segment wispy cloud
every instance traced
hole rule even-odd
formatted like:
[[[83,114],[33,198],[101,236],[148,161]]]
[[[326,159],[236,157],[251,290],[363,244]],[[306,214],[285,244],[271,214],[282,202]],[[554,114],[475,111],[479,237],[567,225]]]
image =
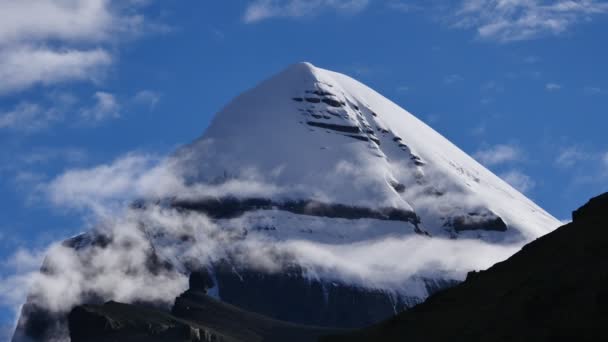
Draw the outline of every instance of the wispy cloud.
[[[386,6],[390,9],[406,13],[423,10],[425,8],[421,4],[415,3],[412,1],[392,0],[394,1],[389,1]]]
[[[579,146],[569,146],[562,149],[559,153],[555,160],[555,163],[558,167],[567,168],[573,167],[581,162],[590,160],[594,158],[593,153],[586,150]]]
[[[606,152],[602,155],[601,159],[605,170],[608,175],[608,152]]]
[[[150,90],[142,90],[137,92],[132,101],[136,104],[148,107],[148,109],[153,110],[159,102],[161,98],[161,94],[157,92]]]
[[[545,85],[545,89],[550,92],[552,92],[557,91],[562,89],[562,87],[560,84],[554,83],[548,83]]]
[[[398,86],[396,89],[397,92],[400,93],[406,93],[410,91],[411,89],[411,87],[403,85],[402,86]]]
[[[582,145],[570,145],[560,149],[554,160],[554,165],[559,168],[565,170],[571,178],[571,185],[575,188],[582,186],[598,185],[605,186],[608,179],[608,152],[604,149],[600,149]]]
[[[261,21],[267,19],[278,17],[290,17],[294,18],[315,15],[321,12],[328,11],[333,11],[345,13],[355,13],[365,8],[368,4],[370,0],[256,0],[247,7],[243,19],[247,23],[252,23]]]
[[[522,193],[526,193],[533,189],[536,185],[536,182],[529,176],[523,173],[522,171],[514,169],[500,175],[500,177],[512,186]]]
[[[0,130],[9,130],[30,133],[36,133],[47,129],[61,122],[72,121],[86,125],[94,124],[121,117],[123,111],[136,110],[138,106],[146,106],[152,110],[159,100],[159,95],[153,92],[139,92],[129,100],[124,108],[117,97],[112,93],[101,91],[96,91],[88,98],[79,99],[69,93],[58,93],[52,92],[35,102],[24,101],[9,109],[0,109]]]
[[[446,76],[443,81],[444,84],[447,85],[451,85],[458,82],[463,81],[464,79],[461,75],[457,74],[452,74],[447,76]]]
[[[22,155],[18,159],[26,165],[39,165],[48,163],[54,161],[59,160],[68,164],[81,162],[87,159],[87,154],[85,150],[81,148],[73,147],[57,148],[44,147],[40,148],[31,148],[29,153]]]
[[[524,63],[529,64],[535,64],[540,62],[541,60],[541,58],[537,56],[528,56],[523,59]]]
[[[519,160],[522,156],[520,149],[515,146],[511,145],[499,144],[483,149],[479,150],[473,154],[473,157],[483,164],[487,166],[492,166],[505,163]]]
[[[604,91],[602,88],[594,86],[587,86],[582,90],[586,93],[584,94],[593,95],[598,95],[604,93]]]
[[[62,120],[63,116],[62,112],[56,108],[44,108],[37,104],[25,102],[19,104],[13,109],[4,112],[0,112],[0,130],[7,129],[29,132],[34,132],[42,130],[46,128],[54,122]]]
[[[11,108],[0,109],[0,131],[4,130],[32,134],[44,131],[60,123],[70,121],[74,122],[79,126],[95,125],[105,121],[121,118],[125,114],[136,112],[142,109],[153,110],[161,99],[161,95],[155,91],[147,90],[142,90],[122,101],[113,93],[98,90],[88,97],[78,98],[70,93],[51,92],[34,102],[23,101]]]
[[[25,89],[35,85],[50,85],[67,81],[81,81],[85,80],[92,81],[99,77],[101,70],[111,64],[112,58],[108,52],[102,49],[80,50],[54,50],[46,48],[27,46],[16,46],[9,49],[0,49],[0,77],[3,81],[0,85],[0,95]]]
[[[558,0],[554,1],[532,0],[464,0],[452,16],[456,27],[476,29],[479,38],[503,42],[518,41],[532,39],[547,35],[558,35],[567,31],[573,26],[578,23],[590,20],[597,15],[608,13],[608,2],[593,0]]]
[[[110,119],[115,119],[121,117],[120,111],[121,107],[118,101],[114,95],[110,93],[98,91],[94,95],[95,104],[91,107],[83,109],[82,114],[83,118],[88,122],[99,122]]]
[[[101,234],[104,238],[104,244],[85,246],[77,250],[59,244],[34,252],[19,251],[6,266],[15,271],[8,276],[0,279],[0,306],[18,307],[24,299],[28,288],[38,304],[52,311],[67,312],[73,305],[81,303],[86,294],[96,293],[104,299],[128,302],[140,300],[169,302],[187,288],[187,274],[193,266],[204,266],[230,255],[239,267],[254,267],[261,272],[281,270],[285,262],[301,265],[309,277],[326,281],[340,281],[364,287],[381,288],[394,293],[423,298],[428,295],[423,278],[463,279],[469,270],[485,268],[517,251],[522,245],[503,245],[465,239],[452,240],[414,235],[387,236],[363,243],[323,243],[295,237],[283,240],[270,239],[267,235],[250,230],[244,240],[241,228],[251,229],[251,223],[239,217],[221,226],[199,213],[172,209],[163,205],[149,205],[139,209],[129,209],[124,202],[139,196],[151,199],[156,195],[165,198],[191,191],[214,196],[213,187],[193,188],[192,184],[186,185],[174,169],[163,166],[166,160],[148,155],[129,154],[111,163],[85,169],[68,170],[48,184],[47,191],[52,203],[60,207],[89,206],[99,215],[97,229],[87,234],[85,241]],[[230,188],[243,192],[245,187],[259,186],[246,182],[224,187],[221,192],[224,196]],[[170,263],[173,268],[150,270],[151,256],[161,263]],[[341,222],[325,218],[313,224],[326,224],[328,228]],[[36,272],[43,254],[48,272]],[[377,228],[377,222],[363,222],[364,227]],[[121,209],[115,212],[116,203]],[[348,172],[358,172],[357,167]]]

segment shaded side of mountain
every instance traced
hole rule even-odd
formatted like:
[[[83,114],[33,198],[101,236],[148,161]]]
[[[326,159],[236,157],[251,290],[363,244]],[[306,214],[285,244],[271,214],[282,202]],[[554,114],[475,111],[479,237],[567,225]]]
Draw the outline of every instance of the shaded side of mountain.
[[[336,332],[336,330],[304,326],[275,320],[261,315],[249,312],[211,298],[203,292],[189,290],[177,298],[172,313],[160,311],[146,306],[109,302],[103,305],[85,305],[74,308],[69,315],[70,338],[72,342],[153,342],[157,341],[186,342],[281,342],[285,341],[300,342],[309,342],[316,341],[320,335]]]
[[[323,342],[364,341],[542,341],[595,341],[608,339],[606,327],[608,320],[608,193],[591,200],[573,213],[573,222],[527,245],[519,253],[483,272],[471,272],[464,283],[431,296],[427,301],[388,320],[368,328],[339,336],[321,338]]]
[[[269,273],[235,266],[227,262],[216,264],[209,275],[207,270],[193,273],[191,279],[199,279],[206,284],[199,287],[214,288],[220,300],[250,311],[257,312],[279,320],[309,325],[345,328],[360,328],[380,321],[420,302],[419,297],[412,298],[377,289],[370,289],[340,282],[329,282],[307,277],[301,268],[294,266],[277,273]],[[458,284],[453,280],[427,280],[427,291],[431,293]]]
[[[144,342],[160,342],[164,341],[181,342],[197,341],[204,342],[218,341],[237,342],[238,340],[231,339],[204,326],[184,321],[167,313],[144,306],[124,304],[115,302],[109,302],[103,305],[85,305],[75,307],[68,316],[70,335],[71,341],[76,342],[80,341],[97,342],[121,341]]]
[[[238,268],[226,261],[214,265],[212,272],[206,271],[192,272],[190,279],[194,289],[205,291],[215,287],[218,297],[226,303],[254,312],[258,312],[274,319],[312,326],[350,328],[360,328],[387,318],[404,309],[417,303],[419,299],[394,296],[393,294],[377,290],[363,288],[340,282],[326,282],[307,278],[301,268],[295,266],[278,273],[268,273],[252,269]],[[68,336],[67,312],[51,312],[39,305],[36,297],[30,295],[22,309],[19,322],[13,337],[13,342],[34,341],[53,341],[62,336]],[[78,250],[83,250],[94,247],[103,248],[111,242],[111,237],[97,234],[83,234],[65,241],[64,246]],[[169,269],[170,265],[160,262],[156,255],[150,255],[147,266],[150,272]],[[429,293],[454,285],[455,281],[428,280]],[[161,340],[167,336],[177,339],[185,332],[177,325],[158,336]],[[103,299],[91,294],[82,304],[99,305],[103,303]],[[52,270],[43,267],[40,272],[51,272]],[[125,334],[126,328],[122,329],[115,334]],[[147,303],[150,307],[156,303]]]
[[[58,337],[65,336],[67,329],[67,324],[64,316],[61,314],[54,313],[36,304],[36,300],[30,295],[22,307],[18,322],[11,341],[16,342],[47,341],[52,341]]]
[[[29,294],[21,310],[15,331],[12,338],[12,342],[33,342],[60,341],[65,339],[68,333],[68,311],[62,311],[54,312],[41,305],[43,301],[34,294]],[[94,231],[88,233],[82,234],[63,241],[62,245],[80,252],[84,252],[88,249],[95,248],[106,248],[112,241],[112,237]],[[154,274],[161,271],[172,270],[172,265],[165,262],[161,262],[157,255],[152,252],[147,257],[147,261],[146,265],[148,271]],[[82,303],[93,304],[102,304],[103,300],[97,293],[88,293],[86,297],[82,299]],[[40,270],[41,274],[52,275],[56,270],[48,266],[48,260],[45,260]],[[151,306],[164,306],[167,310],[171,305],[163,305],[159,303],[145,303]]]

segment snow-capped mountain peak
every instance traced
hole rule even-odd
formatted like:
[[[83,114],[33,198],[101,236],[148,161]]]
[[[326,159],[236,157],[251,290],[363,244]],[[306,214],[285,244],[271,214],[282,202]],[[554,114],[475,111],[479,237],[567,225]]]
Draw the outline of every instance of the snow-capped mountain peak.
[[[368,87],[347,76],[299,62],[236,98],[218,114],[202,137],[174,154],[165,164],[152,171],[147,183],[158,182],[158,193],[135,203],[123,215],[103,222],[97,229],[70,239],[49,252],[38,281],[24,306],[14,341],[29,341],[31,336],[67,337],[67,314],[74,306],[91,300],[166,303],[187,289],[187,275],[197,271],[205,281],[207,293],[231,304],[285,321],[322,326],[359,327],[385,318],[425,299],[430,294],[463,279],[466,273],[505,259],[525,243],[558,227],[558,221],[417,118]]]
[[[439,236],[480,238],[490,241],[520,241],[532,239],[550,231],[559,225],[558,221],[413,115],[368,87],[345,75],[318,68],[309,63],[298,63],[241,95],[220,112],[202,137],[178,153],[187,161],[181,167],[192,183],[224,184],[234,180],[246,180],[250,186],[225,192],[234,198],[271,200],[267,207],[252,205],[245,215],[254,220],[255,212],[272,208],[280,217],[286,210],[280,203],[300,203],[302,210],[288,210],[304,221],[326,215],[327,209],[314,211],[306,207],[340,205],[380,213],[366,218],[375,219],[385,214],[383,225],[390,225],[390,221],[406,221],[409,227],[362,230],[360,235],[336,231],[334,237],[345,235],[355,240],[386,234],[415,233]],[[392,219],[387,212],[399,212],[398,219]],[[278,228],[277,235],[290,234]]]

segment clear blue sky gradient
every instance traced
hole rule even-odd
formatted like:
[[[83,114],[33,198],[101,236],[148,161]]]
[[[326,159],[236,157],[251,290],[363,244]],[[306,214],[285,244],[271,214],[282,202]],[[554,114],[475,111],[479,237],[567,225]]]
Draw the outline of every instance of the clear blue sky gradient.
[[[109,162],[132,151],[165,154],[201,135],[216,112],[237,95],[292,63],[307,60],[318,66],[351,75],[375,89],[417,116],[471,155],[501,145],[507,145],[519,152],[516,157],[488,166],[498,174],[513,172],[529,177],[527,195],[559,219],[567,219],[571,211],[591,197],[608,190],[608,146],[608,67],[607,18],[598,16],[589,21],[582,20],[558,35],[549,34],[527,40],[508,42],[479,38],[474,28],[455,28],[430,10],[421,9],[405,12],[391,10],[375,2],[356,14],[327,11],[299,18],[271,18],[253,23],[243,22],[246,1],[156,1],[141,10],[145,17],[172,28],[168,31],[151,33],[117,44],[112,65],[99,82],[67,82],[53,86],[38,86],[0,96],[0,114],[23,102],[48,103],[49,94],[68,91],[82,103],[92,103],[95,90],[113,93],[122,105],[120,118],[89,125],[78,122],[77,113],[67,114],[66,119],[35,133],[0,128],[0,257],[6,261],[19,248],[35,249],[78,232],[83,225],[82,214],[54,207],[40,193],[39,186],[68,169],[90,167]],[[132,98],[140,90],[151,90],[161,96],[154,107],[134,104]],[[570,163],[558,163],[559,156],[568,148],[578,151]],[[14,319],[9,309],[0,310],[0,326]],[[35,154],[46,155],[37,161],[27,157]],[[77,151],[76,155],[66,159],[65,151]]]

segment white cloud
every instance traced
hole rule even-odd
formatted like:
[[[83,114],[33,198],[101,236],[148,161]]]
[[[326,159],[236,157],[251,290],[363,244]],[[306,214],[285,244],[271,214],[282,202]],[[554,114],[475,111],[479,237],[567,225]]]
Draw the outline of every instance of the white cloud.
[[[511,170],[511,171],[501,174],[500,177],[512,186],[521,192],[526,193],[534,188],[536,185],[535,181],[529,176],[525,174],[518,170]]]
[[[62,114],[54,108],[44,109],[40,105],[25,102],[18,105],[12,110],[4,112],[0,112],[0,130],[7,129],[30,132],[38,131],[46,128],[53,122],[61,120]]]
[[[23,248],[19,248],[14,254],[7,259],[2,262],[2,267],[6,267],[20,271],[29,271],[38,269],[44,257],[44,251],[33,252]]]
[[[67,171],[56,178],[46,186],[46,193],[54,205],[91,209],[102,217],[105,213],[105,209],[111,207],[111,203],[116,202],[118,206],[127,205],[121,199],[132,199],[144,194],[145,190],[142,190],[142,183],[146,173],[151,173],[155,164],[159,162],[159,158],[152,156],[131,154],[118,159],[113,163],[86,169],[74,169]],[[163,191],[163,184],[159,182],[161,179],[160,175],[155,175],[159,191]]]
[[[572,167],[583,161],[593,159],[593,154],[584,150],[578,146],[569,146],[561,150],[555,161],[556,165],[563,168],[567,168]]]
[[[357,12],[365,8],[368,4],[370,0],[256,0],[247,7],[243,18],[245,22],[252,23],[276,17],[301,17],[314,15],[326,10],[331,10],[339,12]]]
[[[83,118],[88,121],[98,122],[110,119],[120,118],[120,105],[114,95],[110,93],[104,92],[99,91],[94,94],[94,98],[96,102],[92,107],[83,109],[82,114]]]
[[[277,241],[251,231],[244,240],[236,231],[240,231],[237,220],[221,227],[199,213],[176,210],[160,205],[150,205],[143,209],[114,211],[114,204],[125,205],[125,201],[141,195],[150,196],[153,192],[165,198],[185,190],[214,196],[213,188],[193,189],[186,188],[183,181],[169,169],[161,167],[156,158],[140,155],[128,155],[108,165],[102,165],[89,169],[72,170],[55,179],[47,188],[53,203],[61,206],[88,205],[98,206],[96,213],[101,215],[96,232],[111,237],[107,244],[77,251],[57,244],[40,253],[18,252],[9,264],[19,272],[0,281],[0,305],[18,306],[25,297],[28,288],[40,304],[53,311],[64,312],[80,302],[85,294],[96,293],[104,298],[126,302],[138,300],[151,300],[169,302],[187,288],[187,264],[203,265],[231,254],[240,267],[254,267],[264,271],[278,271],[287,263],[296,262],[305,268],[307,276],[328,281],[342,281],[372,288],[381,288],[411,296],[419,295],[422,299],[428,294],[420,277],[444,277],[448,279],[463,279],[467,271],[486,268],[516,252],[521,245],[500,245],[464,239],[452,240],[420,236],[388,237],[364,243],[332,244],[296,239]],[[154,251],[161,262],[168,261],[175,267],[170,270],[150,271],[150,255]],[[45,267],[52,271],[42,274],[35,271],[42,254],[46,255]],[[245,183],[235,185],[236,191],[241,191]],[[409,257],[404,261],[404,250]]]
[[[555,91],[561,90],[562,86],[556,83],[548,83],[545,85],[545,89],[550,92]]]
[[[50,85],[67,81],[82,80],[92,81],[99,77],[101,71],[113,61],[109,53],[102,49],[82,50],[54,50],[47,48],[40,48],[29,46],[13,46],[7,49],[0,49],[0,79],[4,80],[0,84],[0,95],[25,89],[39,84],[44,85]]]
[[[71,0],[5,0],[0,3],[0,42],[44,41],[48,39],[79,41],[87,41],[91,40],[98,41],[109,39],[112,32],[118,29],[123,29],[130,26],[135,17],[127,17],[116,13],[109,0],[89,0],[85,1]]]
[[[53,205],[63,208],[82,208],[94,211],[96,232],[111,238],[104,247],[94,246],[77,251],[56,244],[40,253],[19,252],[7,265],[18,271],[0,280],[0,305],[16,307],[25,299],[27,289],[48,309],[64,312],[82,300],[84,294],[97,293],[104,299],[128,302],[139,300],[156,300],[169,302],[187,288],[187,265],[205,265],[231,254],[238,266],[259,268],[263,271],[280,271],[284,262],[302,264],[308,277],[332,281],[342,281],[370,288],[381,288],[399,294],[427,296],[422,277],[442,277],[448,279],[463,279],[467,272],[474,269],[484,269],[516,252],[522,245],[502,245],[464,239],[452,240],[414,235],[397,237],[387,236],[363,243],[351,242],[323,243],[292,238],[277,241],[249,229],[246,240],[242,238],[243,228],[251,229],[250,222],[237,218],[220,226],[199,213],[171,209],[162,200],[160,205],[148,205],[141,209],[128,209],[127,205],[134,199],[143,198],[150,200],[195,196],[270,196],[282,190],[250,177],[241,181],[228,179],[225,184],[201,186],[186,183],[173,160],[146,154],[129,154],[107,164],[90,168],[68,170],[43,187]],[[371,188],[360,176],[369,179],[364,170],[342,162],[336,170],[337,179],[356,187]],[[160,262],[169,261],[175,269],[150,272],[149,264],[151,251],[156,252]],[[46,268],[53,271],[42,274],[36,271],[41,254],[47,255]],[[443,206],[442,200],[431,195],[432,206]],[[421,191],[418,197],[422,202],[424,189],[413,187],[407,191]],[[361,223],[377,227],[376,222]],[[329,226],[337,223],[323,219]],[[458,203],[465,204],[464,197]]]
[[[0,2],[0,80],[0,95],[23,90],[36,85],[49,85],[69,81],[87,81],[96,80],[102,71],[110,65],[113,59],[110,52],[110,45],[121,39],[138,34],[144,27],[144,18],[135,11],[143,2],[136,0],[121,1],[109,0],[89,0],[85,1],[73,0],[5,0]]]
[[[93,94],[89,103],[80,102],[75,97],[70,94],[62,93],[51,93],[43,98],[37,103],[23,102],[10,109],[4,110],[0,110],[0,129],[34,133],[44,130],[59,122],[65,121],[73,115],[80,115],[80,123],[93,124],[107,120],[119,118],[121,114],[122,107],[115,95],[107,92],[98,91]],[[153,106],[152,99],[147,99],[147,106]]]
[[[516,147],[511,145],[499,144],[488,148],[477,151],[473,156],[476,159],[481,163],[487,166],[491,166],[519,160],[521,157],[521,151]]]
[[[279,193],[282,189],[266,183],[256,174],[255,170],[244,170],[239,179],[231,179],[219,185],[205,184],[187,185],[180,169],[179,160],[149,154],[133,153],[121,157],[108,164],[103,164],[92,168],[74,169],[69,170],[60,175],[47,184],[39,185],[43,192],[54,205],[62,207],[87,210],[98,216],[111,216],[120,211],[132,201],[137,199],[180,198],[185,199],[198,198],[202,196],[266,197]]]
[[[148,90],[142,90],[137,93],[133,99],[134,103],[147,107],[151,110],[155,108],[161,98],[160,94],[154,91]]]
[[[594,184],[603,186],[608,178],[608,152],[595,149],[585,148],[579,145],[573,145],[562,148],[557,155],[554,161],[555,166],[567,170],[572,176],[573,185],[579,186],[584,184],[587,185]]]
[[[590,20],[593,16],[608,13],[608,3],[595,0],[557,0],[553,1],[535,0],[463,0],[454,16],[457,27],[476,29],[479,38],[506,42],[532,39],[547,35],[557,35],[565,32],[577,23]]]
[[[508,257],[519,249],[521,245],[497,245],[471,240],[452,240],[419,236],[389,237],[364,243],[330,244],[294,239],[277,241],[251,231],[245,240],[232,230],[220,227],[203,215],[154,206],[139,210],[129,210],[122,215],[99,222],[99,229],[89,237],[100,233],[107,237],[107,244],[76,250],[57,244],[39,253],[18,252],[10,265],[18,271],[0,281],[0,305],[18,307],[28,293],[37,299],[37,304],[55,312],[67,312],[73,305],[81,303],[86,294],[96,293],[106,300],[129,302],[140,300],[158,301],[170,304],[174,298],[187,288],[188,265],[205,266],[230,254],[238,267],[250,267],[263,272],[280,271],[285,264],[297,263],[305,269],[305,276],[328,281],[342,281],[370,288],[382,288],[397,294],[424,297],[428,295],[422,278],[439,276],[448,279],[463,279],[467,271],[484,269]],[[153,252],[161,262],[170,262],[174,269],[150,269],[150,259]],[[45,268],[50,272],[42,273],[35,272],[42,255],[46,255]],[[409,257],[404,259],[404,250]]]

